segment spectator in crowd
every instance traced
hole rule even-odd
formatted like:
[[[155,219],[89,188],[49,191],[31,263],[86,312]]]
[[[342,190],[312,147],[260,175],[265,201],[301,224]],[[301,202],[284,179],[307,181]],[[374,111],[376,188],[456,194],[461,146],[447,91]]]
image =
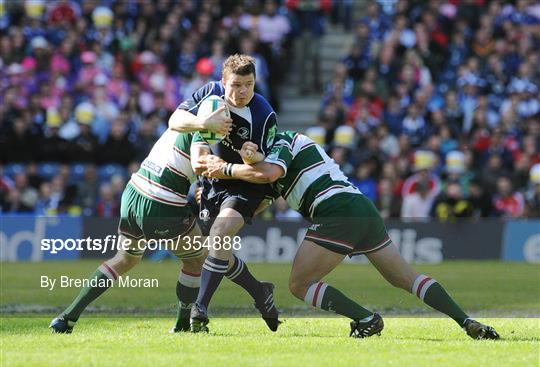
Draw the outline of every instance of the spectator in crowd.
[[[15,214],[20,213],[31,213],[33,210],[33,208],[23,203],[20,193],[17,189],[11,189],[7,194],[2,205],[2,212]]]
[[[61,137],[59,133],[61,124],[61,117],[59,112],[54,108],[50,108],[47,112],[46,125],[43,139],[41,143],[39,159],[48,162],[64,162],[68,160],[68,154],[70,147],[69,142],[65,139]]]
[[[427,181],[430,195],[434,197],[447,184],[459,181],[464,199],[473,205],[473,215],[532,215],[537,187],[529,176],[533,166],[540,163],[539,38],[534,29],[540,22],[536,6],[527,1],[496,0],[485,5],[475,1],[447,2],[440,6],[431,2],[367,2],[360,18],[354,19],[356,1],[271,0],[243,0],[230,7],[224,3],[189,0],[138,4],[113,0],[105,2],[54,2],[50,4],[9,2],[0,27],[0,159],[9,173],[0,192],[2,211],[8,200],[14,212],[46,207],[58,213],[79,213],[77,189],[83,171],[69,173],[62,167],[60,178],[42,176],[42,163],[110,163],[109,158],[122,163],[124,180],[167,127],[167,119],[180,100],[207,80],[220,75],[221,62],[227,55],[244,49],[258,56],[262,86],[277,110],[277,83],[286,80],[287,66],[297,63],[301,92],[321,91],[320,49],[327,13],[348,8],[353,42],[334,69],[323,92],[316,128],[322,143],[349,176],[368,170],[380,196],[384,190],[384,209],[414,193],[419,182]],[[25,208],[20,194],[9,182],[21,168],[32,173],[32,184],[40,193],[34,208]],[[425,151],[433,153],[432,164],[420,169],[415,156]],[[335,135],[342,135],[343,127],[353,128],[348,144],[336,143]],[[448,161],[462,153],[465,163],[454,173]],[[512,188],[509,195],[498,185],[500,176],[508,176]],[[112,179],[100,174],[95,185],[110,184]],[[96,202],[84,206],[85,213],[96,212]],[[519,207],[519,194],[524,197],[524,210],[508,210]],[[296,38],[294,54],[289,54],[289,45]],[[129,160],[126,153],[130,144],[135,150]],[[496,204],[508,209],[490,209]]]
[[[15,175],[14,181],[15,185],[15,189],[18,193],[18,200],[24,208],[33,208],[37,202],[39,197],[38,192],[35,188],[31,186],[28,179],[28,175],[22,172]]]
[[[384,178],[379,181],[377,199],[375,200],[375,204],[383,218],[399,218],[400,216],[401,203],[399,197],[395,193],[391,179]]]
[[[76,200],[82,208],[84,213],[87,215],[93,214],[95,206],[97,202],[99,193],[99,185],[96,166],[92,164],[88,164],[85,168],[83,179],[77,185],[77,198]]]
[[[0,159],[6,162],[20,162],[27,163],[37,159],[37,154],[36,147],[38,147],[38,137],[31,132],[29,122],[24,115],[19,115],[14,117],[13,124],[13,130],[3,139],[0,142],[2,146],[0,149],[1,153]]]
[[[295,57],[297,61],[301,88],[299,93],[304,94],[313,91],[320,91],[322,87],[320,71],[320,39],[325,31],[324,18],[324,14],[330,11],[331,2],[321,2],[305,0],[288,0],[287,3],[294,17],[296,26],[295,32],[297,33],[299,38],[296,47]],[[308,64],[311,70],[311,75],[308,75]]]
[[[51,184],[48,182],[43,182],[40,187],[39,192],[39,198],[36,203],[34,210],[34,213],[38,215],[44,215],[42,216],[50,215],[55,212],[57,203],[53,200],[51,195],[52,193],[51,188]]]
[[[113,121],[108,138],[103,145],[99,147],[100,162],[105,163],[107,162],[120,164],[126,166],[133,158],[135,151],[133,144],[128,139],[126,127],[122,119],[117,119]]]
[[[440,220],[441,221],[452,221],[458,218],[467,218],[472,216],[473,212],[473,205],[464,197],[462,188],[459,182],[453,181],[447,184],[444,190],[436,197],[431,210],[431,216]]]
[[[472,206],[473,216],[474,218],[487,217],[491,216],[493,209],[493,205],[490,194],[483,184],[479,179],[474,179],[470,181],[468,201],[469,200]]]
[[[373,177],[371,166],[367,163],[361,163],[358,167],[356,171],[356,175],[350,180],[361,192],[373,201],[375,201],[377,197],[377,184]]]
[[[497,190],[493,198],[494,215],[509,218],[515,218],[523,215],[525,208],[525,204],[523,194],[513,189],[511,181],[508,177],[502,176],[497,179]]]
[[[287,203],[283,198],[279,197],[275,202],[274,209],[274,218],[277,220],[298,220],[302,218],[302,215],[290,208]]]
[[[100,189],[99,198],[96,207],[96,216],[106,218],[111,218],[115,217],[119,215],[120,204],[118,200],[114,196],[114,194],[111,185],[107,183],[101,185]]]
[[[532,218],[536,217],[540,217],[540,162],[531,167],[530,174],[530,186],[526,192],[525,196],[526,202],[525,212],[525,216]]]
[[[432,195],[430,195],[429,184],[427,181],[423,180],[417,183],[415,192],[408,195],[403,198],[403,202],[401,210],[401,218],[405,220],[421,221],[430,218],[430,212],[434,199]]]

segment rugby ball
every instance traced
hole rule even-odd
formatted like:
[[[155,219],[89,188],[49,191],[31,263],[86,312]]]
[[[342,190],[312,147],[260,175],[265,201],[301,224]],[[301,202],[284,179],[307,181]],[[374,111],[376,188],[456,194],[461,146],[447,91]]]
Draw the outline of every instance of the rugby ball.
[[[205,117],[209,115],[218,109],[222,106],[226,106],[225,110],[222,112],[223,116],[230,118],[230,112],[228,107],[224,99],[219,96],[215,95],[211,95],[203,100],[199,106],[197,116]],[[209,144],[216,144],[220,142],[225,136],[225,135],[212,132],[205,130],[198,131],[202,138]]]

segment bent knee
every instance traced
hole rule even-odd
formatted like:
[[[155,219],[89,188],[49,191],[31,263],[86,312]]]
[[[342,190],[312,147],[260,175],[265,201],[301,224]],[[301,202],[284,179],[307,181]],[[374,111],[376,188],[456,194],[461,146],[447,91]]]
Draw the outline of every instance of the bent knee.
[[[295,278],[290,278],[289,281],[289,289],[292,294],[299,299],[303,300],[304,299],[308,289],[313,282],[302,281],[302,280]]]
[[[182,269],[191,273],[200,273],[205,260],[206,256],[200,256],[200,257],[189,259],[183,259],[182,262]]]
[[[392,286],[408,291],[410,291],[412,287],[412,282],[409,278],[409,277],[402,275],[395,275],[390,277],[389,277],[388,281]]]
[[[141,260],[142,256],[135,256],[131,255],[124,251],[119,251],[115,257],[106,262],[115,269],[120,274],[125,272],[129,270],[138,264]]]

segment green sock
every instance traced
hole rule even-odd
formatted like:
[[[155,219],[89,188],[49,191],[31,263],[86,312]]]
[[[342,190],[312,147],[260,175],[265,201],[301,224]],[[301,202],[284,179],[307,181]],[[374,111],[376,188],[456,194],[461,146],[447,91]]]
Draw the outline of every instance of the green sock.
[[[178,305],[177,318],[175,328],[182,330],[189,330],[189,324],[191,308],[197,297],[200,285],[200,274],[187,273],[182,270],[176,286],[176,293],[178,301]]]
[[[374,316],[372,312],[366,309],[347,297],[338,290],[327,284],[322,282],[318,282],[309,287],[309,288],[304,299],[306,303],[315,307],[316,307],[345,316],[354,320],[360,320]]]
[[[98,267],[92,275],[88,279],[88,286],[84,287],[72,303],[63,313],[68,320],[77,321],[81,313],[85,310],[88,305],[96,299],[109,288],[118,277],[117,273],[109,266],[104,262],[100,267]]]
[[[438,282],[424,275],[419,275],[413,284],[412,293],[421,299],[425,303],[435,309],[447,315],[457,322],[462,327],[464,322],[469,316],[463,311]]]

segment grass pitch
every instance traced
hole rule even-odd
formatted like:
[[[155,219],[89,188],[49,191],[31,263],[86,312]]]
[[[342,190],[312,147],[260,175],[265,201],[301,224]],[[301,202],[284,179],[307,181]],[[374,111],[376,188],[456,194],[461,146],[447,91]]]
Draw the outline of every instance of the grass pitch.
[[[161,318],[102,318],[88,317],[81,320],[71,335],[52,335],[46,328],[50,318],[2,318],[1,334],[2,346],[2,366],[180,366],[366,366],[516,366],[531,367],[539,365],[539,319],[484,319],[498,329],[504,339],[497,341],[475,341],[467,337],[452,320],[436,318],[385,318],[386,326],[381,336],[361,340],[348,338],[348,324],[345,319],[331,318],[288,318],[277,333],[268,332],[261,319],[243,318],[219,318],[211,320],[211,335],[166,334],[172,320]]]
[[[276,285],[275,299],[285,321],[276,334],[269,332],[261,319],[246,316],[255,315],[250,298],[231,282],[225,280],[211,303],[210,335],[167,334],[174,321],[176,301],[174,291],[179,266],[170,260],[160,263],[144,262],[129,274],[134,277],[159,278],[159,287],[142,289],[124,288],[110,289],[83,314],[71,335],[52,335],[47,327],[51,319],[69,303],[79,291],[74,288],[57,288],[51,291],[40,287],[40,275],[55,277],[63,275],[85,279],[99,264],[99,260],[82,262],[0,263],[0,366],[167,366],[176,365],[271,366],[446,366],[540,366],[540,268],[534,265],[491,262],[448,262],[438,265],[416,266],[418,270],[439,280],[464,309],[483,322],[495,327],[504,339],[497,341],[473,341],[451,319],[438,317],[414,296],[389,286],[371,266],[344,263],[325,280],[363,305],[381,313],[385,320],[385,329],[380,337],[358,340],[349,338],[348,320],[340,317],[322,317],[289,294],[287,287],[290,264],[250,264],[250,269],[258,278],[273,281]]]

